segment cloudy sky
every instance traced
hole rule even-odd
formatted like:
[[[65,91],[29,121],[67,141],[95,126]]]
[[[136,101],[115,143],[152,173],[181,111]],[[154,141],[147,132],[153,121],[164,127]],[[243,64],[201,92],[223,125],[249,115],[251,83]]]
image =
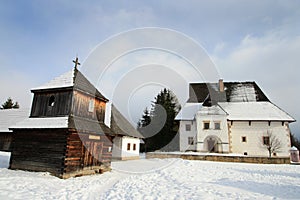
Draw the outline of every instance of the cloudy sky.
[[[95,48],[112,36],[133,29],[147,27],[157,27],[174,30],[191,38],[201,46],[214,63],[220,77],[227,81],[256,81],[261,88],[274,103],[292,115],[296,120],[300,120],[299,92],[300,86],[300,2],[296,1],[236,1],[232,0],[222,1],[133,1],[73,1],[69,0],[53,1],[27,1],[18,0],[14,1],[1,1],[0,14],[0,59],[1,63],[0,84],[0,102],[4,102],[9,96],[20,103],[22,107],[29,107],[31,102],[30,88],[36,87],[73,68],[72,61],[77,54],[84,70],[84,65]],[[180,70],[180,66],[189,65],[175,55],[161,51],[161,53],[156,49],[133,53],[114,62],[114,66],[128,66],[133,65],[146,67],[152,63],[152,68],[160,68],[170,71],[165,73],[179,73],[177,81],[195,82],[195,77],[187,75],[188,70]],[[129,92],[138,99],[143,94],[139,86]],[[292,131],[300,137],[300,126],[298,122],[292,124]],[[138,107],[131,97],[129,107],[141,109],[148,103],[141,103]],[[169,84],[154,80],[156,90]],[[103,89],[103,93],[111,98],[111,94],[107,94],[108,89]],[[148,102],[153,95],[152,93],[143,101]],[[171,65],[180,71],[172,70],[166,66]],[[147,58],[147,62],[136,59],[142,57]],[[132,69],[126,71],[134,76]],[[186,98],[183,91],[182,102]],[[150,76],[152,72],[144,71]],[[99,90],[103,87],[100,83]],[[144,85],[146,89],[150,85]]]

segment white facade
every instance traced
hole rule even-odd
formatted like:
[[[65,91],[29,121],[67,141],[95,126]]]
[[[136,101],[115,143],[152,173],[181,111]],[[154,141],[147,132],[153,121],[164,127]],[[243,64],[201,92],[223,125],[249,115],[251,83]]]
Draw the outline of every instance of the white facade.
[[[113,139],[113,144],[112,155],[113,159],[128,160],[135,159],[139,159],[140,140],[139,138],[136,138],[124,136],[118,136]]]
[[[229,151],[228,126],[227,128],[227,114],[221,109],[217,106],[213,106],[211,107],[203,107],[198,111],[196,116],[197,126],[197,151],[205,152],[209,152],[228,153]]]
[[[180,122],[180,128],[179,126],[180,134],[184,136],[185,137],[179,137],[180,152],[181,151],[196,151],[197,149],[197,125],[196,120],[184,120]]]
[[[234,121],[228,123],[229,128],[229,132],[231,136],[230,143],[230,152],[240,154],[252,156],[261,156],[268,157],[268,152],[267,147],[263,145],[263,137],[268,136],[268,132],[272,133],[280,142],[280,149],[276,152],[276,156],[281,157],[289,157],[289,151],[291,147],[290,144],[290,131],[288,125],[288,123],[284,123],[275,121],[269,121],[271,122],[265,121]]]
[[[264,146],[264,137],[272,138],[267,134],[271,133],[273,137],[277,138],[280,143],[280,149],[275,152],[272,156],[283,157],[289,157],[290,143],[290,134],[289,123],[295,121],[289,115],[270,102],[240,102],[238,103],[221,103],[217,105],[209,107],[203,106],[197,110],[194,110],[194,114],[190,113],[193,118],[185,119],[176,118],[180,121],[179,133],[180,135],[180,151],[191,151],[240,154],[247,156],[260,156],[267,157],[270,155],[265,144]],[[192,145],[189,144],[189,137],[195,137],[195,143]],[[191,129],[186,130],[186,126],[190,124]]]

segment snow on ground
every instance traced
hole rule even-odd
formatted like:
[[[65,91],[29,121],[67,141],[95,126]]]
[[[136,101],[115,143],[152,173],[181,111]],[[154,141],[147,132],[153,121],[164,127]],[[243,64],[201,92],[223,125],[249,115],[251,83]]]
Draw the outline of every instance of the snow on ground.
[[[112,163],[113,171],[99,175],[87,176],[63,180],[52,176],[47,173],[41,173],[20,171],[16,171],[7,169],[9,157],[9,153],[0,152],[0,199],[263,199],[300,199],[300,175],[299,166],[295,165],[277,165],[234,163],[226,163],[203,161],[194,161],[178,159],[146,159],[130,161],[120,161]]]

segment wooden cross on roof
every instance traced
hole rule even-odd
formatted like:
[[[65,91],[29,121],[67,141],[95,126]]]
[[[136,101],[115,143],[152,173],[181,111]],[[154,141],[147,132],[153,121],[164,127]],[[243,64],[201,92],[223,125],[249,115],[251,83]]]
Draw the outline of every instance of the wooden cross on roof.
[[[77,69],[77,66],[80,65],[79,61],[77,55],[75,60],[73,60],[73,63],[75,63],[75,67],[74,65],[75,69]]]

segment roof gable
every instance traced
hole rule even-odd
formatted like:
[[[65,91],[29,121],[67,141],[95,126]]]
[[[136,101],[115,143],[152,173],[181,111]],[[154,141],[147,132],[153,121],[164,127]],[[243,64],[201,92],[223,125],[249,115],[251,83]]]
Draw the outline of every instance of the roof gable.
[[[51,91],[55,90],[59,90],[67,88],[72,88],[88,94],[92,96],[94,96],[103,100],[108,101],[108,99],[104,97],[88,79],[76,68],[73,69],[53,79],[45,84],[30,90],[34,93],[37,92],[43,92],[51,90]]]
[[[118,135],[129,136],[139,138],[144,138],[128,121],[120,112],[114,105],[111,105],[111,120],[110,127],[113,133]]]

